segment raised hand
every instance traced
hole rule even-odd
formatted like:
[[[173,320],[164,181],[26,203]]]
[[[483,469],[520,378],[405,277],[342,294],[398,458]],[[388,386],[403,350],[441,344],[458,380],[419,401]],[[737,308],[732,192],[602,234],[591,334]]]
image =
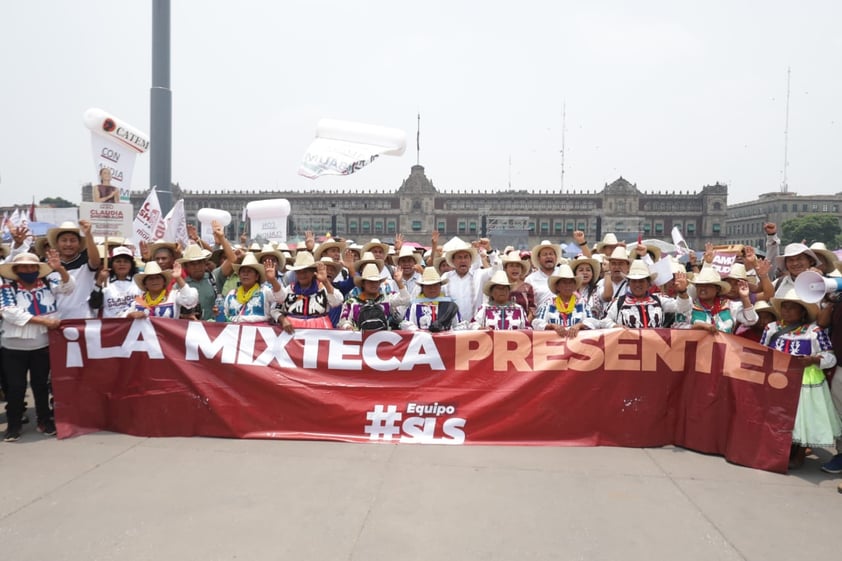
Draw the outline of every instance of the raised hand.
[[[46,261],[50,266],[54,270],[59,270],[62,266],[58,251],[54,249],[47,250]]]
[[[320,262],[316,262],[316,272],[315,274],[317,281],[323,284],[329,280],[327,274],[327,268],[325,263]]]
[[[11,234],[14,241],[14,247],[20,247],[23,243],[29,234],[29,229],[24,225],[20,225],[12,230]]]
[[[87,220],[79,220],[79,225],[80,231],[86,238],[91,234],[92,224]]]
[[[395,252],[400,252],[401,247],[403,246],[404,240],[402,233],[398,233],[395,235],[394,242],[394,248]]]

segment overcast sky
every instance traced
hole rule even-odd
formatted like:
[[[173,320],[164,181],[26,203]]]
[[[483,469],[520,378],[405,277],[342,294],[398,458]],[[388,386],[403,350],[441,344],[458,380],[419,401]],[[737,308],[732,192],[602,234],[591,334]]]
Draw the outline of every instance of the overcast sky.
[[[188,189],[396,189],[415,163],[416,113],[421,112],[421,163],[438,189],[507,189],[556,190],[561,186],[562,106],[566,103],[565,190],[598,190],[621,175],[645,191],[697,190],[716,181],[728,183],[731,204],[779,189],[783,178],[787,67],[792,67],[788,181],[791,191],[806,194],[842,192],[842,32],[842,2],[793,2],[471,2],[443,1],[403,2],[174,0],[172,6],[173,181]],[[95,179],[89,132],[82,124],[82,114],[97,106],[148,133],[151,72],[151,1],[29,0],[0,2],[0,205],[19,204],[53,195],[80,202],[80,185]],[[403,157],[384,157],[352,176],[305,179],[296,173],[319,119],[327,117],[399,128],[407,131],[408,149]],[[149,188],[149,154],[138,156],[132,188]]]

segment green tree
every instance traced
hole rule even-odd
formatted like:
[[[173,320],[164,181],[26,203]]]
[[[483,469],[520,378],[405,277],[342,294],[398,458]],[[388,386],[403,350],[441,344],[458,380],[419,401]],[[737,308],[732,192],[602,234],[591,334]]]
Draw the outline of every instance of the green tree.
[[[40,206],[48,206],[56,208],[68,208],[78,206],[73,203],[61,197],[48,197],[50,198],[45,198],[39,201]]]
[[[787,220],[781,226],[781,239],[783,245],[799,242],[806,240],[807,245],[817,242],[823,242],[831,246],[836,243],[837,237],[842,233],[837,216],[830,214],[813,214]]]

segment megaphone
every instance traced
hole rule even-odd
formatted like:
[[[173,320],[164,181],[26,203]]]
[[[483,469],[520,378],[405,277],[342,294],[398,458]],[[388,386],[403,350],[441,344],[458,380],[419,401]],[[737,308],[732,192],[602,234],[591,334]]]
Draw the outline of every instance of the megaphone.
[[[823,299],[826,294],[842,291],[842,277],[837,278],[825,277],[813,271],[804,271],[797,276],[794,285],[797,296],[806,303],[816,303]]]

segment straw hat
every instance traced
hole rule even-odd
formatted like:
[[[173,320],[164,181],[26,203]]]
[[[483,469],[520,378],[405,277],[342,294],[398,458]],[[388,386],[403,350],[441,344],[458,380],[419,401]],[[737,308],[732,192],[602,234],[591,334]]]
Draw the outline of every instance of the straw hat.
[[[448,283],[448,279],[443,279],[439,274],[437,269],[434,267],[425,267],[424,271],[423,271],[421,280],[417,281],[417,284],[425,286],[438,284],[443,285]]]
[[[64,221],[59,227],[51,228],[47,231],[47,236],[48,242],[52,248],[57,248],[57,240],[60,235],[68,232],[76,234],[81,239],[82,237],[81,232],[77,224],[71,221]]]
[[[14,257],[12,261],[8,261],[0,265],[0,277],[15,280],[20,280],[13,268],[20,265],[27,265],[34,264],[38,265],[38,278],[44,277],[53,271],[52,267],[48,264],[40,261],[37,255],[30,253],[19,253]]]
[[[382,242],[377,238],[372,238],[369,242],[362,246],[361,251],[362,255],[367,252],[371,252],[372,247],[381,247],[385,256],[389,253],[390,246]]]
[[[755,312],[759,314],[761,312],[767,312],[773,315],[779,319],[779,315],[776,309],[772,306],[767,301],[763,300],[757,300],[753,307]]]
[[[743,280],[751,284],[756,284],[759,282],[759,278],[755,275],[750,275],[749,276],[744,264],[740,263],[733,263],[729,272],[725,278],[729,278],[739,280]]]
[[[250,252],[245,255],[240,264],[234,264],[233,267],[235,272],[239,274],[240,269],[243,267],[251,268],[258,272],[261,283],[266,282],[267,278],[264,266],[258,262],[255,253]]]
[[[731,288],[730,284],[726,281],[722,280],[718,272],[711,268],[704,268],[691,280],[689,282],[695,285],[715,285],[719,288],[718,293],[720,294],[729,292]]]
[[[600,261],[594,258],[588,258],[580,255],[572,260],[568,261],[570,268],[575,272],[578,267],[583,264],[590,266],[594,277],[598,277],[600,273],[601,269]]]
[[[539,254],[542,249],[549,248],[553,250],[556,256],[556,264],[558,264],[561,259],[561,250],[559,246],[547,240],[543,240],[542,242],[531,249],[531,260],[533,265],[536,269],[540,269],[540,263],[538,259]]]
[[[780,269],[784,271],[786,270],[785,265],[785,258],[804,254],[808,255],[813,261],[814,265],[818,263],[819,261],[815,253],[810,248],[803,244],[799,243],[791,243],[786,246],[783,254],[776,257],[776,266]]]
[[[613,251],[608,258],[608,260],[620,260],[631,261],[634,259],[630,259],[628,252],[626,248],[622,246],[617,246]],[[605,259],[603,256],[603,260]]]
[[[362,287],[364,281],[368,280],[380,282],[386,280],[380,277],[380,271],[375,263],[367,263],[360,274],[354,278],[355,285],[358,287]]]
[[[785,294],[780,297],[775,297],[771,299],[771,304],[779,318],[781,317],[781,304],[786,301],[796,302],[806,310],[809,323],[815,321],[818,311],[818,304],[808,303],[799,298],[794,288],[790,288]]]
[[[39,256],[44,257],[49,246],[49,240],[45,235],[40,237],[36,238],[32,249],[34,249],[34,253]]]
[[[631,264],[626,278],[630,280],[638,280],[647,278],[651,281],[654,281],[657,276],[658,272],[650,272],[649,268],[645,262],[641,260],[634,260]]]
[[[581,288],[582,279],[575,275],[571,267],[567,264],[562,264],[556,273],[549,277],[547,284],[550,291],[554,294],[558,294],[557,285],[559,280],[566,279],[574,280],[576,285],[576,289]]]
[[[306,252],[297,252],[295,259],[294,264],[288,267],[288,270],[293,271],[298,271],[308,269],[316,269],[316,263],[313,254]]]
[[[505,272],[507,264],[516,263],[520,265],[522,269],[522,276],[524,277],[530,273],[532,268],[530,260],[521,259],[519,253],[515,251],[511,251],[499,259]]]
[[[498,285],[503,286],[510,287],[511,285],[505,272],[501,270],[497,270],[492,276],[485,284],[483,288],[483,291],[486,296],[490,296],[491,290],[493,287]]]
[[[183,253],[182,257],[176,260],[177,263],[183,264],[189,262],[203,261],[209,259],[213,253],[195,244],[189,244]]]
[[[271,244],[264,244],[261,251],[256,254],[257,262],[262,262],[263,258],[267,256],[274,256],[278,264],[278,270],[284,270],[286,263],[286,258],[283,253]]]
[[[342,264],[338,262],[327,256],[325,256],[318,260],[319,262],[324,263],[326,267],[331,267],[334,271],[334,275],[338,274],[342,270],[343,266]]]
[[[625,245],[621,244],[614,233],[609,232],[604,235],[603,240],[596,244],[596,251],[601,253],[605,246],[612,246]]]
[[[155,254],[161,249],[166,249],[170,250],[174,257],[176,255],[177,247],[177,243],[173,242],[169,242],[164,240],[156,240],[148,245],[148,254],[150,259],[154,260]]]
[[[257,241],[253,241],[248,248],[248,251],[255,253],[262,252],[263,248]]]
[[[422,260],[421,256],[418,252],[414,251],[413,247],[407,245],[403,245],[400,250],[399,254],[397,256],[398,263],[402,258],[409,257],[413,258],[418,265],[422,265]]]
[[[377,266],[378,271],[382,271],[384,264],[383,260],[374,258],[373,254],[369,252],[365,252],[360,260],[355,261],[354,266],[354,271],[358,273],[363,270],[364,267],[369,264],[373,264]]]
[[[143,272],[140,272],[134,275],[133,279],[135,283],[141,290],[146,291],[144,284],[145,279],[150,276],[160,275],[165,278],[165,286],[169,285],[172,279],[172,272],[168,270],[162,270],[156,261],[147,262]]]
[[[835,253],[827,249],[826,244],[822,242],[815,242],[808,247],[813,253],[820,257],[824,258],[824,261],[828,262],[829,266],[828,272],[833,269],[836,269],[839,264],[839,260]]]
[[[322,243],[314,249],[314,256],[316,260],[321,260],[323,253],[327,250],[332,248],[336,248],[339,250],[340,256],[343,254],[346,248],[346,243],[342,241],[329,240]]]
[[[453,261],[453,256],[457,253],[462,252],[466,252],[470,253],[472,262],[477,256],[477,251],[470,243],[466,243],[462,245],[456,245],[450,249],[446,251],[444,257],[446,261],[451,267],[455,268]]]

